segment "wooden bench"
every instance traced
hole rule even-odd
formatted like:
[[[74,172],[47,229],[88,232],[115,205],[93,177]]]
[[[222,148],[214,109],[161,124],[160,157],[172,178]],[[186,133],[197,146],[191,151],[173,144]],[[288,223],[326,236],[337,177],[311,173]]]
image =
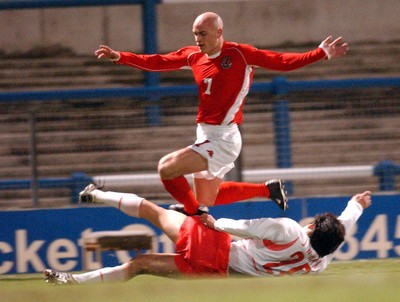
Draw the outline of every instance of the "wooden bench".
[[[157,247],[155,233],[148,230],[122,230],[118,231],[104,231],[92,232],[82,237],[82,269],[86,270],[90,269],[88,263],[90,252],[94,252],[94,256],[95,262],[99,264],[102,268],[102,252],[111,250],[115,251],[122,250],[133,250],[138,252],[144,250],[153,252],[157,252]]]

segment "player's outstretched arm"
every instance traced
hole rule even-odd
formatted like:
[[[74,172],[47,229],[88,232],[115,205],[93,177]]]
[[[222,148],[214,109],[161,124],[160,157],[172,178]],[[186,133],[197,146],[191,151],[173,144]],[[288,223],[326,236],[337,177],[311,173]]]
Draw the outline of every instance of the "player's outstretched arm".
[[[368,208],[371,204],[371,191],[364,191],[366,192],[356,194],[352,197],[347,206],[338,218],[342,222],[345,227],[347,233],[348,233],[362,214],[364,209]]]
[[[323,40],[319,46],[321,48],[325,51],[326,54],[328,59],[332,59],[332,58],[344,56],[347,52],[349,48],[349,47],[348,43],[341,43],[343,39],[342,37],[338,37],[337,39],[333,40],[332,36],[328,36],[325,40]]]
[[[100,48],[94,52],[98,59],[100,59],[104,58],[107,59],[114,61],[119,60],[120,56],[119,53],[108,46],[106,45],[100,45]]]

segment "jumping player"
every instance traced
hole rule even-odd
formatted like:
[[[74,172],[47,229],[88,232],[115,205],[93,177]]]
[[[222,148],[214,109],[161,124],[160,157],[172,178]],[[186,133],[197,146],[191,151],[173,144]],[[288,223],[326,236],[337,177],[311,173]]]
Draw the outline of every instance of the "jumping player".
[[[130,216],[144,218],[164,232],[175,244],[176,254],[142,254],[119,266],[78,274],[60,272],[49,269],[44,272],[46,282],[50,284],[73,284],[119,282],[126,281],[138,275],[147,274],[168,277],[208,277],[213,276],[226,277],[235,273],[251,276],[279,276],[287,274],[321,273],[333,259],[333,254],[343,241],[345,236],[355,224],[365,208],[371,205],[370,191],[354,195],[338,218],[330,213],[317,215],[309,225],[302,227],[290,218],[265,218],[245,220],[220,219],[216,220],[208,214],[197,216],[187,216],[176,211],[164,209],[145,199],[134,194],[107,192],[97,189],[95,185],[91,184],[80,193],[82,199],[89,201],[102,202],[115,207]],[[231,235],[247,238],[232,242]]]
[[[325,39],[316,49],[303,53],[278,53],[267,50],[261,50],[249,45],[225,41],[223,37],[223,22],[220,16],[212,12],[206,12],[196,18],[192,27],[196,45],[184,47],[172,53],[148,55],[117,51],[103,44],[94,54],[99,58],[106,58],[118,64],[126,65],[143,70],[157,72],[184,69],[192,70],[198,89],[199,105],[197,119],[197,140],[191,145],[166,155],[159,161],[158,170],[163,185],[176,201],[184,205],[184,209],[187,214],[195,214],[201,204],[208,206],[230,203],[255,197],[270,197],[265,184],[255,184],[231,182],[223,182],[224,175],[234,167],[234,162],[241,152],[242,141],[238,126],[243,122],[242,109],[251,85],[255,67],[281,71],[294,70],[326,58],[330,59],[345,55],[348,49],[348,43],[341,44],[342,37],[333,40],[331,36]],[[184,175],[194,174],[193,191]],[[286,209],[286,203],[280,206]]]

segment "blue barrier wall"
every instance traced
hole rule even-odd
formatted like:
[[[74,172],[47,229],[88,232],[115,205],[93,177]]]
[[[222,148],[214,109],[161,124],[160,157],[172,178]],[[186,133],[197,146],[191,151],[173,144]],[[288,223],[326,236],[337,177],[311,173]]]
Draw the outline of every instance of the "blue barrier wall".
[[[68,271],[77,271],[82,269],[81,239],[84,234],[94,231],[105,231],[132,228],[142,224],[150,228],[157,234],[159,252],[173,252],[173,246],[158,229],[151,227],[145,220],[128,217],[114,208],[93,206],[95,207],[80,207],[65,209],[12,211],[0,211],[0,226],[2,231],[0,235],[0,274],[29,273],[40,272],[47,268]],[[364,212],[352,234],[348,234],[346,243],[336,255],[336,259],[341,260],[396,257],[400,256],[400,195],[376,195],[372,197],[373,205]],[[330,212],[339,215],[346,205],[349,198],[345,197],[294,199],[290,201],[290,209],[284,213],[271,202],[246,202],[211,208],[211,213],[217,218],[224,217],[237,218],[254,218],[262,216],[278,217],[284,215],[298,221],[322,212]],[[103,259],[104,266],[112,266],[128,260],[134,254],[124,251],[117,252],[104,252]]]

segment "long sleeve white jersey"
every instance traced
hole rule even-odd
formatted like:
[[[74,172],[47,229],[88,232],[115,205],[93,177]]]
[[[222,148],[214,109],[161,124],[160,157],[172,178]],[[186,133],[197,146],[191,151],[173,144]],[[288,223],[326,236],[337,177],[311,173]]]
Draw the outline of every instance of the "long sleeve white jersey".
[[[320,258],[310,244],[310,240],[304,229],[294,220],[287,218],[267,218],[244,220],[235,220],[223,218],[215,221],[215,230],[222,231],[242,238],[246,238],[231,243],[229,263],[229,267],[235,271],[248,275],[259,276],[277,276],[287,274],[303,274],[311,272],[316,273],[323,271],[332,260],[333,254]],[[352,198],[348,203],[345,209],[338,218],[343,223],[347,235],[363,212],[362,206]]]

